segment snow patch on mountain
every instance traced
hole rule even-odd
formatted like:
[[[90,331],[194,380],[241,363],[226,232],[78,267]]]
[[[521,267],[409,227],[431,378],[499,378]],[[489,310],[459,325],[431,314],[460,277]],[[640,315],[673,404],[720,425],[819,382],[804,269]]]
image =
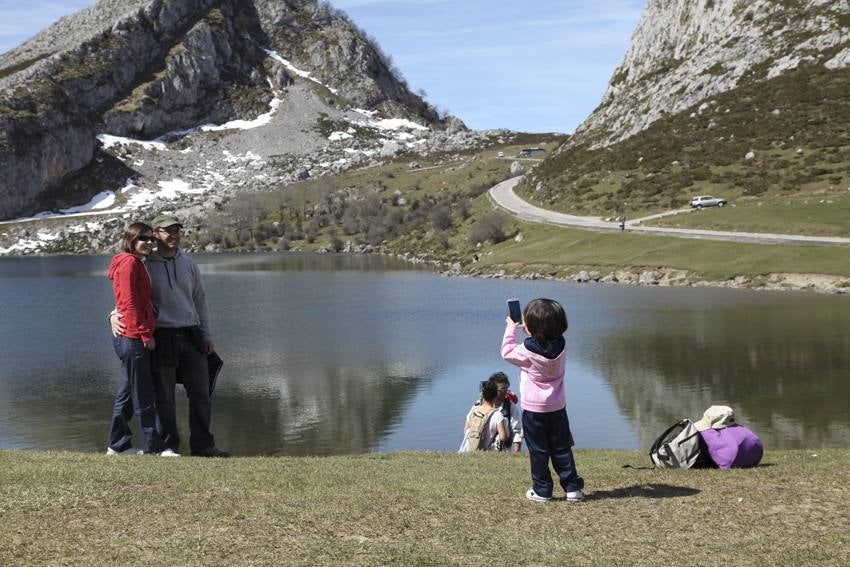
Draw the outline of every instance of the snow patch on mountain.
[[[298,76],[309,80],[327,89],[334,94],[339,94],[339,91],[321,82],[313,77],[310,73],[297,68],[288,60],[279,55],[277,52],[263,48],[263,51],[274,60],[280,63],[289,71]]]

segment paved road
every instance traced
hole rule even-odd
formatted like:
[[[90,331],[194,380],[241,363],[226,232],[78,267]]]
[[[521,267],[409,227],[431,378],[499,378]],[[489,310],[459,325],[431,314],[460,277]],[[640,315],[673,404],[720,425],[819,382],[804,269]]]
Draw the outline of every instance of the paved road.
[[[634,232],[665,235],[686,238],[765,243],[782,243],[850,245],[850,238],[794,235],[709,230],[655,227],[641,226],[641,221],[684,212],[682,209],[626,221],[626,230]],[[494,203],[499,207],[512,213],[522,220],[580,228],[584,229],[620,231],[619,223],[604,220],[600,217],[588,217],[565,214],[536,207],[520,198],[514,192],[514,188],[523,177],[518,176],[500,183],[490,189],[489,194]]]

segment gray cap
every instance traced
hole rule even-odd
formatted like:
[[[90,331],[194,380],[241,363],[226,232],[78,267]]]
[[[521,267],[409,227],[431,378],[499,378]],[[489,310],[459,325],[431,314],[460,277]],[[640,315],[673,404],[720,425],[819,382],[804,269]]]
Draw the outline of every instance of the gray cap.
[[[160,215],[153,220],[151,224],[154,229],[163,228],[167,228],[171,226],[177,225],[182,228],[182,223],[178,220],[176,216],[172,215]]]

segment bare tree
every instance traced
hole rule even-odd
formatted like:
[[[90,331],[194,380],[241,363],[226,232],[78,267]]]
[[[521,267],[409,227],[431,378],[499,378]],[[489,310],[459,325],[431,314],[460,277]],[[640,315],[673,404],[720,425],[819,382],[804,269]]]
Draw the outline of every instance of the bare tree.
[[[230,203],[228,208],[236,229],[240,231],[247,231],[250,236],[250,241],[254,241],[255,224],[264,218],[263,210],[260,206],[260,199],[257,194],[250,193],[237,195]]]

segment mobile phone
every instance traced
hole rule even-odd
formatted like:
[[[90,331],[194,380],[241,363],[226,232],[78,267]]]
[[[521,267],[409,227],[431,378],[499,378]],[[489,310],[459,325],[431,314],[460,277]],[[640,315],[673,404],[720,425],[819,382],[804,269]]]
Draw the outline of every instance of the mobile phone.
[[[507,301],[510,318],[516,323],[522,323],[522,313],[520,307],[520,303],[518,299],[514,298]]]

